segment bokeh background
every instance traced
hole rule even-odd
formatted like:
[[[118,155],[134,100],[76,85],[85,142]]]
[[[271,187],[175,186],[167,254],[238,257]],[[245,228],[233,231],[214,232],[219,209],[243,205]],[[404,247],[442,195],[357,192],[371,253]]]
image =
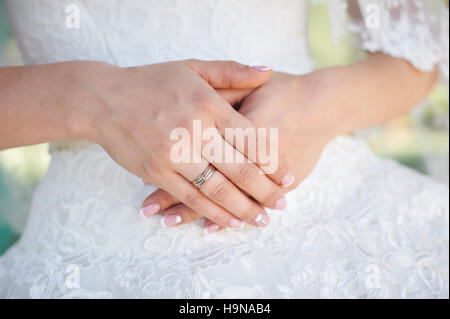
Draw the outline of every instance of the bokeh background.
[[[357,133],[367,140],[374,152],[383,157],[388,157],[443,182],[449,184],[449,91],[447,85],[442,84],[437,86],[426,102],[414,109],[411,113],[383,126]],[[0,255],[12,244],[17,240],[26,220],[26,213],[29,207],[33,190],[45,172],[50,160],[47,143],[35,146],[0,151]],[[338,43],[333,43],[329,25],[327,9],[324,3],[316,2],[311,9],[310,34],[312,53],[317,62],[319,67],[347,64],[362,58],[364,53],[354,48],[351,37],[343,39]],[[4,0],[0,0],[0,66],[21,65],[22,61],[9,25],[5,8]]]

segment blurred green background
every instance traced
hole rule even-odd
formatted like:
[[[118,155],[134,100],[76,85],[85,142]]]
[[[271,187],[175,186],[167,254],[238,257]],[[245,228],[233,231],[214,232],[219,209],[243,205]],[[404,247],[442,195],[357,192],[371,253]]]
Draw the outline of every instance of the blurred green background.
[[[425,104],[417,108],[410,114],[381,127],[357,133],[366,139],[375,152],[381,156],[392,158],[403,164],[430,175],[439,180],[448,184],[449,113],[449,95],[448,86],[439,85]],[[42,176],[45,172],[50,160],[47,144],[0,151],[0,255],[13,243],[17,240],[26,220],[26,213],[29,208],[32,192]],[[362,58],[364,54],[353,47],[351,38],[344,39],[337,44],[333,44],[325,3],[316,3],[311,9],[311,17],[310,34],[312,53],[320,67],[324,67],[342,64],[347,64]],[[0,0],[0,66],[15,65],[21,65],[22,61],[10,29],[4,5],[4,0]]]

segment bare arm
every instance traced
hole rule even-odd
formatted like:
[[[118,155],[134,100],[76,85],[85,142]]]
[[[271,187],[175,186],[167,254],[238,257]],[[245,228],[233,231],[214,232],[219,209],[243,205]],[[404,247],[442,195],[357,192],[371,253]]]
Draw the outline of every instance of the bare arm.
[[[82,127],[84,121],[78,108],[66,102],[65,96],[76,94],[74,85],[71,89],[70,84],[76,73],[80,73],[81,69],[86,67],[86,62],[71,62],[34,66],[0,68],[0,149],[66,139],[83,138]]]
[[[312,99],[323,98],[333,107],[328,107],[329,115],[338,134],[344,133],[381,124],[407,112],[425,98],[435,84],[437,77],[437,72],[421,72],[405,61],[382,54],[375,54],[370,56],[364,61],[348,66],[320,70],[304,77],[302,81],[305,87],[309,86]]]

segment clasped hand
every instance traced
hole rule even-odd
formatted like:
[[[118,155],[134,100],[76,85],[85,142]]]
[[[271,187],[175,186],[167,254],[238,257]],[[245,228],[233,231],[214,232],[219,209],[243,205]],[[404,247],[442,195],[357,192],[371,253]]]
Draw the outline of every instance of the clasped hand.
[[[95,99],[100,107],[90,108],[85,112],[95,130],[89,130],[89,138],[100,144],[118,164],[147,182],[160,188],[143,201],[141,213],[145,217],[162,213],[162,226],[173,226],[205,218],[205,232],[210,233],[227,227],[240,228],[244,223],[265,227],[271,222],[265,208],[283,210],[286,206],[284,193],[294,188],[310,172],[327,142],[333,137],[330,126],[326,131],[316,124],[320,109],[312,105],[311,86],[300,76],[272,72],[270,68],[245,66],[235,62],[209,62],[188,60],[129,68],[120,68],[104,65],[96,70],[104,76],[95,76],[104,80],[95,87],[102,87],[95,94]],[[183,128],[192,136],[196,134],[193,130],[193,121],[201,121],[202,130],[208,129],[212,139],[225,151],[238,153],[245,160],[230,162],[217,161],[210,153],[205,151],[206,142],[191,148],[198,160],[194,162],[175,162],[169,157],[174,143],[170,133],[176,128]],[[243,144],[225,134],[227,128],[253,129],[256,133],[258,128],[276,128],[278,132],[278,158],[276,170],[266,173],[258,156],[250,158],[249,145],[258,144],[257,138],[248,140]],[[211,164],[216,170],[199,189],[191,183],[206,170]]]

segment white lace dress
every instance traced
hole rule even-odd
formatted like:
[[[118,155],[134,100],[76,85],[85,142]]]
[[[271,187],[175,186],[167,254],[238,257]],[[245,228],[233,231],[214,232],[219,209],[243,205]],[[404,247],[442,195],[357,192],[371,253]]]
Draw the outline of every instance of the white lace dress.
[[[337,138],[328,145],[314,171],[298,188],[287,195],[288,205],[286,212],[270,212],[273,221],[267,230],[248,226],[241,230],[229,230],[205,236],[200,222],[168,229],[161,229],[158,216],[143,221],[138,212],[143,199],[154,190],[117,165],[99,145],[78,141],[60,143],[51,145],[52,160],[47,173],[34,194],[29,221],[21,239],[0,258],[0,297],[65,298],[79,297],[148,298],[236,298],[240,297],[255,298],[381,298],[398,297],[449,298],[449,188],[391,161],[375,157],[363,141],[347,136]],[[308,52],[307,30],[309,2],[297,0],[128,0],[42,0],[36,1],[14,0],[7,3],[15,34],[27,64],[33,64],[72,60],[99,60],[122,66],[138,65],[189,58],[207,59],[231,59],[250,64],[264,64],[289,73],[307,73],[315,68]],[[356,18],[350,26],[360,37],[362,46],[368,50],[379,51],[407,59],[419,69],[428,70],[439,64],[444,77],[448,76],[448,10],[438,1],[400,1],[381,1],[381,26],[370,30]],[[343,31],[346,1],[334,0],[329,3],[335,34]],[[80,28],[67,28],[65,21],[72,9],[65,11],[68,4],[77,4],[80,15]],[[368,18],[371,12],[364,1],[359,1],[363,15]]]

